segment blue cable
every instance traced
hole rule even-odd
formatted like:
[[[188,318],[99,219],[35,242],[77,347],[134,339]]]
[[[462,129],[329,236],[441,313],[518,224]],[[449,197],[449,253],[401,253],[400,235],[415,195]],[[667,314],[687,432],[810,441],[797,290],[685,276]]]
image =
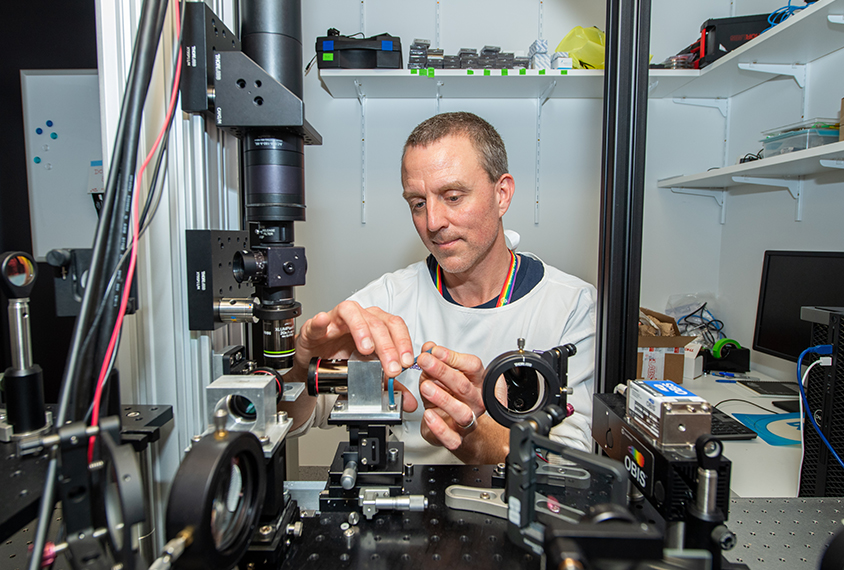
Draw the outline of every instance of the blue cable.
[[[395,406],[394,387],[394,383],[395,377],[393,377],[388,379],[388,389],[389,403],[390,407]],[[405,371],[417,365],[418,355],[414,360],[414,364],[407,368],[403,368],[399,375]],[[430,350],[424,351],[430,354],[432,351],[432,349],[428,349]]]
[[[803,10],[806,6],[792,6],[792,0],[789,0],[787,5],[777,9],[770,14],[767,21],[771,25],[763,31],[763,33],[773,28],[784,21],[797,12]]]
[[[833,349],[832,345],[819,345],[809,348],[803,351],[798,358],[797,374],[798,380],[798,387],[804,404],[807,411],[806,416],[810,419],[811,423],[818,435],[844,470],[844,462],[838,455],[820,429],[813,416],[809,407],[808,400],[803,386],[801,373],[802,361],[805,355],[809,353],[813,353],[821,355],[831,355]]]

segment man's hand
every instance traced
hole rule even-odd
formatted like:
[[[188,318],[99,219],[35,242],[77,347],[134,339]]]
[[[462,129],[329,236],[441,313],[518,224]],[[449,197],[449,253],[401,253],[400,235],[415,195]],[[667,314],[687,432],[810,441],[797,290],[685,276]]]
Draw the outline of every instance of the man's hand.
[[[422,353],[416,362],[422,370],[419,389],[426,409],[421,429],[423,437],[431,444],[444,446],[466,463],[498,463],[503,461],[508,451],[509,432],[485,414],[482,392],[484,366],[476,356],[455,352],[429,342],[423,346],[423,351],[430,350],[431,354]]]
[[[310,360],[315,356],[333,359],[347,359],[355,350],[363,355],[375,354],[379,359],[387,377],[394,377],[401,373],[403,367],[412,366],[414,361],[412,342],[406,325],[400,317],[389,314],[377,307],[364,308],[354,301],[344,301],[327,313],[322,312],[307,321],[301,328],[296,340],[296,350],[293,367],[288,376],[292,381],[305,381]],[[418,404],[414,396],[398,382],[394,386],[403,392],[403,409],[408,412],[416,411]]]

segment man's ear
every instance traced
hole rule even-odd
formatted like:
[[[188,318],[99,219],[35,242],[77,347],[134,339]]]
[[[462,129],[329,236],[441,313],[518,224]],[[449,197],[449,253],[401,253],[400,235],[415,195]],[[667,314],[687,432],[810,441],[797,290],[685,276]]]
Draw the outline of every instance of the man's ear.
[[[508,210],[515,192],[515,182],[513,176],[508,173],[504,173],[499,179],[496,184],[496,190],[499,207],[499,217],[502,217]]]

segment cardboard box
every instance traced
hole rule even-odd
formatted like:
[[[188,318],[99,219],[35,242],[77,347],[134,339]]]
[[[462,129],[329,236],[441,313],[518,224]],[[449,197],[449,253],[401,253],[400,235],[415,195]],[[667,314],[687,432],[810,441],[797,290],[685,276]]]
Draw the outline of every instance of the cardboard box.
[[[678,384],[683,382],[686,357],[685,352],[685,346],[696,338],[679,336],[679,329],[675,321],[669,316],[642,308],[642,312],[664,323],[671,323],[675,336],[638,336],[637,379],[656,380],[670,380]]]

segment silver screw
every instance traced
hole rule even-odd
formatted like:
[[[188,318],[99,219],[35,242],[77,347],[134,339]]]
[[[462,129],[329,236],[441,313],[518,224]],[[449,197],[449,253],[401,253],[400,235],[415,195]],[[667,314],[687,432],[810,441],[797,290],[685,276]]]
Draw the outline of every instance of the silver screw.
[[[518,338],[517,343],[518,349],[519,351],[523,351],[525,346],[525,339],[523,338]]]
[[[363,465],[367,465],[368,461],[367,462],[367,458],[362,458],[361,460],[361,464]]]
[[[269,443],[270,439],[269,436],[263,435],[265,436],[261,436],[259,439],[260,442],[265,445],[265,444]]]
[[[348,517],[348,522],[352,525],[357,525],[360,520],[360,514],[356,511],[351,511]]]
[[[389,448],[388,451],[388,457],[390,462],[394,462],[397,460],[398,456],[398,449],[396,448]]]
[[[269,536],[272,532],[273,530],[271,525],[265,525],[260,527],[259,532],[262,536]]]
[[[288,535],[298,538],[302,535],[303,528],[303,524],[300,520],[288,525],[286,530]]]
[[[480,498],[486,500],[490,499],[490,494],[487,492],[483,492],[480,494]]]
[[[340,529],[344,531],[348,530],[350,528],[350,524],[348,522],[344,522],[340,524]]]
[[[338,409],[338,410],[343,408],[343,403],[340,401],[336,401],[334,405],[334,409]]]
[[[136,411],[126,413],[127,417],[136,417],[140,416],[140,412]]]
[[[214,423],[215,431],[225,431],[227,416],[228,415],[226,410],[221,408],[215,411],[214,419]]]
[[[413,475],[414,467],[413,463],[406,463],[405,466],[405,471],[407,476]]]
[[[397,406],[394,402],[393,404],[389,404],[389,408],[391,411],[395,411],[397,408]]]
[[[282,411],[278,412],[277,417],[279,423],[283,423],[287,421],[288,417],[288,413],[285,411]]]

